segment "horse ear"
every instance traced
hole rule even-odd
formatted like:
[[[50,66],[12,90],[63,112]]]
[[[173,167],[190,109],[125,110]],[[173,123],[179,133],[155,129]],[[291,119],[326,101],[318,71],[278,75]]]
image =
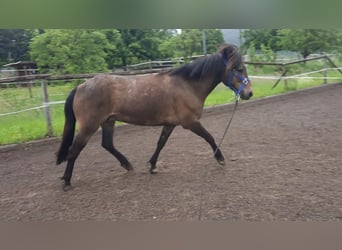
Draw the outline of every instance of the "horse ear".
[[[230,59],[238,52],[238,48],[234,45],[228,45],[227,44],[220,46],[220,47],[218,51],[222,56],[223,59],[226,65],[229,61],[231,61]],[[231,63],[233,63],[232,61]],[[232,66],[231,64],[230,66]]]
[[[235,46],[225,44],[225,45],[220,46],[218,50],[218,51],[222,56],[223,60],[227,63],[230,58],[232,55],[232,54],[236,48]]]
[[[227,64],[228,62],[228,54],[223,51],[221,52],[224,63]]]

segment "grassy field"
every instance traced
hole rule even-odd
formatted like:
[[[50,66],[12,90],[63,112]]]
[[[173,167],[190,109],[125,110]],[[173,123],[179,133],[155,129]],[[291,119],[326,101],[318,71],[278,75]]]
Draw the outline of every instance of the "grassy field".
[[[45,117],[43,109],[37,109],[17,114],[0,116],[0,145],[25,142],[46,137],[46,130],[47,132]],[[0,89],[0,114],[2,114],[35,107],[42,105],[42,93],[40,85],[32,88],[32,98],[29,97],[29,93],[27,88],[4,88]],[[253,98],[257,98],[300,89],[315,86],[322,84],[322,80],[288,80],[288,84],[287,88],[282,80],[274,90],[270,89],[276,80],[270,80],[252,79],[254,94]],[[234,95],[232,91],[228,89],[221,83],[208,97],[204,106],[210,106],[227,103],[234,101]],[[52,84],[48,85],[49,101],[64,101],[66,97],[75,84],[65,83],[67,84]],[[52,124],[53,122],[53,131],[55,136],[60,137],[64,124],[63,104],[50,105]],[[252,70],[252,76],[260,73]],[[329,73],[329,77],[335,75],[334,73]],[[339,73],[335,74],[340,77]],[[317,75],[322,77],[322,74]]]
[[[44,111],[42,108],[12,115],[0,116],[0,145],[23,142],[42,138],[46,137],[47,128]],[[32,88],[32,98],[29,97],[29,93],[27,88],[19,87],[21,88],[6,88],[0,89],[0,114],[3,114],[31,108],[41,106],[43,101],[41,86],[36,86]],[[50,108],[54,134],[60,137],[64,122],[63,105],[51,105]],[[74,86],[73,84],[66,84],[62,85],[51,85],[48,87],[49,99],[51,101],[63,101]]]

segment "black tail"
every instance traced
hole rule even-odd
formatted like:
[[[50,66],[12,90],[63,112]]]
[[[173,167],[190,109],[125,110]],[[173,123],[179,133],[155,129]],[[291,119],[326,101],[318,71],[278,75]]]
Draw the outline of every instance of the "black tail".
[[[67,159],[69,148],[72,145],[75,132],[75,128],[76,120],[75,115],[73,109],[73,102],[76,91],[75,87],[70,93],[66,100],[64,108],[65,118],[65,122],[62,140],[60,147],[57,153],[56,152],[57,158],[56,165],[57,165],[67,160]]]

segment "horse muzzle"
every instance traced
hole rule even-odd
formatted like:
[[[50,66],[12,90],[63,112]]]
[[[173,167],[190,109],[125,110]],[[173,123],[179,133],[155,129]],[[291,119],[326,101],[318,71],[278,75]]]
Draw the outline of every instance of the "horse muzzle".
[[[250,99],[253,95],[253,91],[249,89],[243,89],[240,93],[240,95],[241,99],[246,100]]]

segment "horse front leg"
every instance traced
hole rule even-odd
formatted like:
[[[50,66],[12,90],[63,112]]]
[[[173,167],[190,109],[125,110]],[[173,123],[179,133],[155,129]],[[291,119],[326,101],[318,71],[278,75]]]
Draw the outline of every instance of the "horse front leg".
[[[196,121],[185,127],[183,128],[189,129],[194,133],[199,136],[205,139],[210,145],[214,153],[214,156],[217,161],[220,165],[225,165],[225,160],[220,150],[217,146],[214,139],[210,133],[203,127],[199,121]]]
[[[101,124],[102,130],[102,147],[106,149],[109,152],[115,157],[117,158],[123,168],[124,168],[128,171],[132,171],[133,167],[126,157],[115,148],[113,144],[113,140],[114,128],[115,120],[107,120],[107,121]]]
[[[149,162],[151,165],[150,172],[151,174],[155,174],[156,172],[156,163],[161,150],[165,145],[165,144],[175,127],[175,125],[168,125],[163,127],[160,137],[157,144],[157,147]]]

